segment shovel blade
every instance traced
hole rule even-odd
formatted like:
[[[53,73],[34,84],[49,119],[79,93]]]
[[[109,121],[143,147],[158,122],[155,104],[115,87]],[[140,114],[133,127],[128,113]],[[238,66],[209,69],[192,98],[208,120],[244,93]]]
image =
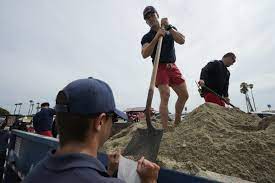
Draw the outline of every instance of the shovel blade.
[[[143,156],[147,159],[153,162],[155,162],[158,154],[159,148],[163,133],[163,130],[157,129],[152,130],[154,131],[150,131],[147,129],[137,129],[137,130],[134,134],[131,140],[124,151],[123,155],[126,156],[132,156],[136,159],[138,159],[142,156]]]

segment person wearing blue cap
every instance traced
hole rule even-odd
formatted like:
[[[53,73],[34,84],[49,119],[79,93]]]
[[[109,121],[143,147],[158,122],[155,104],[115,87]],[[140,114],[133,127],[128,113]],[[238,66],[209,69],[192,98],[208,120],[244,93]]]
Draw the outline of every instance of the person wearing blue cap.
[[[176,60],[175,49],[174,42],[175,42],[181,45],[185,43],[185,36],[178,31],[174,26],[169,23],[168,18],[162,18],[161,23],[158,21],[159,15],[155,8],[152,6],[147,6],[143,12],[143,17],[150,28],[150,31],[144,35],[141,41],[142,47],[142,51],[141,51],[143,58],[151,57],[153,62],[155,57],[157,46],[158,41],[161,36],[163,39],[157,72],[156,81],[156,86],[159,91],[161,100],[159,108],[161,119],[162,125],[165,130],[168,126],[168,105],[170,94],[170,87],[174,90],[178,97],[175,106],[175,120],[174,125],[178,125],[181,120],[181,115],[186,102],[189,96],[187,89],[186,82],[177,66],[175,65]]]
[[[108,84],[100,80],[92,78],[75,80],[69,84],[62,90],[58,94],[56,98],[56,104],[55,108],[56,112],[57,127],[59,134],[60,147],[56,150],[50,151],[47,155],[30,173],[24,180],[24,182],[37,182],[44,183],[69,182],[98,183],[102,182],[106,183],[110,182],[114,183],[123,181],[112,176],[116,170],[119,156],[115,155],[108,159],[111,161],[107,170],[101,162],[96,158],[98,150],[108,138],[111,132],[112,124],[117,120],[117,116],[127,120],[127,115],[116,108],[112,91]],[[147,160],[142,157],[138,162],[137,171],[143,183],[156,182],[160,166]]]

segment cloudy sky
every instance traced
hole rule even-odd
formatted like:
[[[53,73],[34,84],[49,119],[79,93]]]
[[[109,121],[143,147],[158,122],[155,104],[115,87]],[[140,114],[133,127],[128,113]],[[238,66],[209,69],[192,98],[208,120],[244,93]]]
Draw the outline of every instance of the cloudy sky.
[[[142,12],[145,6],[150,5],[155,6],[161,17],[168,17],[170,23],[177,27],[186,37],[186,44],[176,46],[177,59],[176,63],[185,76],[190,96],[187,106],[189,111],[204,102],[198,94],[195,81],[199,79],[200,70],[208,61],[221,58],[225,52],[234,51],[237,56],[237,63],[230,68],[231,74],[229,93],[232,103],[246,111],[244,95],[239,92],[241,82],[253,83],[256,106],[259,110],[265,110],[268,103],[275,107],[275,61],[275,42],[274,35],[275,29],[274,12],[275,2],[271,0],[182,0],[143,1],[139,0],[118,0],[114,1],[106,0],[95,1],[91,0],[57,0],[53,1],[31,0],[0,0],[0,70],[0,86],[1,90],[0,105],[13,113],[15,103],[23,102],[22,113],[28,112],[30,98],[36,102],[48,101],[53,105],[58,91],[71,81],[81,78],[93,77],[104,80],[111,85],[117,102],[117,106],[123,109],[130,107],[145,106],[152,68],[151,59],[144,60],[140,54],[141,48],[140,40],[149,29],[142,16]],[[173,113],[176,94],[172,91],[168,109]],[[159,95],[156,89],[153,101],[153,107],[158,109],[159,101]]]

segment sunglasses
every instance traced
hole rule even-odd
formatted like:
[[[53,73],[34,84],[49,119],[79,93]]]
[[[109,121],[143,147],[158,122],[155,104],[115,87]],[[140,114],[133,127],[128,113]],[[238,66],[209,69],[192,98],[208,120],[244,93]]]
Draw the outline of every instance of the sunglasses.
[[[150,17],[154,15],[154,12],[148,12],[144,17],[145,20],[149,19]]]
[[[117,114],[113,113],[115,112],[109,112],[111,113],[106,113],[106,116],[112,119],[113,124],[114,123],[118,121],[118,117]]]
[[[107,117],[112,119],[112,123],[114,123],[118,121],[118,117],[117,114],[116,114],[113,112],[108,112],[106,113],[105,113]],[[97,114],[87,115],[87,116],[91,117],[96,118],[101,114],[103,113],[95,113]]]

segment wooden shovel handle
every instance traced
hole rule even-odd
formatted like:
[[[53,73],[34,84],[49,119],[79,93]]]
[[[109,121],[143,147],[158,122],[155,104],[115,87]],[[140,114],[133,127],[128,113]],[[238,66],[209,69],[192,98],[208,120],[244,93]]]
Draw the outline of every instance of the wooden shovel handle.
[[[159,61],[161,50],[162,45],[163,37],[161,36],[158,41],[157,49],[156,52],[154,60],[153,70],[152,72],[150,86],[149,88],[154,90],[156,78],[158,66],[159,65]]]
[[[162,45],[163,37],[161,36],[158,41],[157,49],[156,52],[154,60],[153,70],[152,72],[150,85],[147,98],[146,105],[146,111],[145,111],[147,127],[149,130],[150,131],[154,130],[154,127],[152,126],[151,119],[151,107],[154,91],[155,84],[157,72],[161,50]]]

